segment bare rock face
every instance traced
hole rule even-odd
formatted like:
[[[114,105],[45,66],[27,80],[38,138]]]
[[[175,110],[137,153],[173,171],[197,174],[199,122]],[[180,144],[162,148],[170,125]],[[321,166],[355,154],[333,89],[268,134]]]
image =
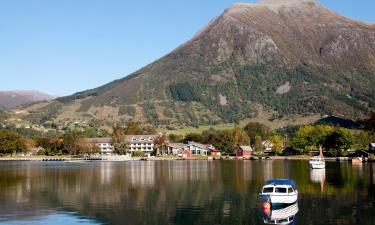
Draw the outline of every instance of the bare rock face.
[[[99,108],[108,105],[112,107],[133,107],[138,112],[135,118],[152,122],[159,125],[182,124],[186,125],[208,123],[232,122],[255,116],[257,112],[254,105],[259,105],[277,112],[276,118],[285,118],[295,115],[308,115],[312,113],[331,114],[359,119],[367,112],[375,108],[375,25],[349,19],[327,9],[314,0],[263,0],[256,4],[240,3],[234,4],[213,20],[195,35],[192,39],[164,57],[129,76],[101,87],[63,98],[57,99],[67,107],[78,99],[83,106],[80,110],[87,115],[93,107]]]

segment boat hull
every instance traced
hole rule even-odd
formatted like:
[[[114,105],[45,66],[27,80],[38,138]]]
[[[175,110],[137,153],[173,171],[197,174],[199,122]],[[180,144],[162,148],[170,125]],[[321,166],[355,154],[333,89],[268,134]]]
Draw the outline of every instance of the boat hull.
[[[312,169],[325,169],[325,163],[311,163],[310,166]]]
[[[296,203],[289,206],[283,208],[277,209],[273,209],[272,211],[268,212],[263,211],[263,220],[265,224],[291,224],[295,219],[295,217],[299,210],[298,207],[298,203]]]

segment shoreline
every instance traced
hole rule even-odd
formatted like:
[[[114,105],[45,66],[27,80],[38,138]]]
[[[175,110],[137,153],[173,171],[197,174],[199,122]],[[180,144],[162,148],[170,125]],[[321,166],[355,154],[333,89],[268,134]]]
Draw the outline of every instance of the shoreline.
[[[255,156],[251,158],[239,158],[231,156],[219,157],[198,157],[189,159],[185,158],[175,157],[163,157],[163,156],[151,158],[143,157],[128,157],[118,156],[104,157],[100,160],[90,160],[80,157],[79,158],[65,157],[60,156],[56,157],[49,156],[41,157],[0,157],[0,161],[20,161],[53,162],[53,161],[60,162],[96,162],[94,161],[103,162],[111,162],[134,161],[171,161],[190,160],[194,161],[201,160],[215,161],[213,160],[237,160],[256,161],[279,160],[309,161],[311,157],[307,156]],[[338,157],[325,157],[325,161],[338,161]],[[341,162],[349,161],[349,157],[341,157]]]

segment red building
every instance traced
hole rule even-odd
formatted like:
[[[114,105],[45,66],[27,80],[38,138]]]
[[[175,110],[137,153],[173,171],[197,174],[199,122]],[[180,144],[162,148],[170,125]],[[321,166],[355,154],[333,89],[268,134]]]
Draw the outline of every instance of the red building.
[[[236,157],[243,157],[248,158],[252,156],[253,148],[252,150],[251,146],[239,146],[236,151]]]
[[[211,146],[206,146],[208,147],[210,156],[221,156],[221,152],[217,150],[216,150],[214,146],[210,145]]]
[[[216,150],[211,150],[210,153],[211,156],[221,156],[221,152],[220,152]]]

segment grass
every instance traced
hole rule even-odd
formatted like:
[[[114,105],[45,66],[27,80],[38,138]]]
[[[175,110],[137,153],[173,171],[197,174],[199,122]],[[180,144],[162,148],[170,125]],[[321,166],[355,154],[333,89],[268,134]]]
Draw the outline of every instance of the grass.
[[[274,130],[284,126],[310,124],[315,122],[322,118],[321,117],[320,115],[313,115],[304,117],[300,116],[295,116],[289,119],[286,119],[270,121],[268,120],[269,116],[265,113],[263,114],[259,114],[262,115],[256,118],[244,120],[237,124],[238,126],[243,127],[245,127],[247,123],[252,122],[258,122],[264,124],[268,126],[272,129]],[[230,129],[237,125],[236,124],[222,124],[218,125],[207,125],[199,126],[198,128],[194,127],[187,127],[175,130],[171,130],[167,132],[168,134],[185,135],[189,133],[201,133],[206,130],[213,128],[217,130],[221,130]]]

